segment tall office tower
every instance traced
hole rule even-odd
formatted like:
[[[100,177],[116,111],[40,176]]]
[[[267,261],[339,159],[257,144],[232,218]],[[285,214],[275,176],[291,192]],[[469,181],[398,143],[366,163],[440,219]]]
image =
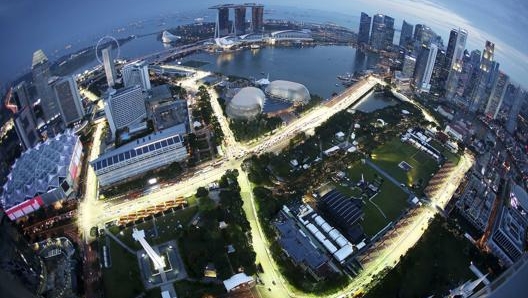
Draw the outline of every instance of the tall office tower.
[[[263,17],[264,7],[262,6],[256,6],[252,7],[252,18],[251,20],[252,32],[255,33],[263,32],[264,26],[264,21]]]
[[[506,125],[506,129],[510,134],[514,134],[516,130],[517,126],[518,116],[526,96],[526,94],[522,89],[520,86],[515,87],[517,88],[513,87],[515,89],[513,93],[513,102]]]
[[[446,75],[448,67],[448,62],[446,53],[444,50],[438,49],[436,55],[432,73],[430,85],[431,85],[430,92],[434,95],[439,98],[444,96],[445,89],[444,89],[446,82],[447,77]]]
[[[111,46],[107,46],[109,47],[103,49],[102,52],[103,64],[107,80],[108,87],[114,87],[115,83],[117,77],[114,63],[114,59]]]
[[[486,41],[484,50],[480,61],[479,72],[476,84],[471,93],[471,102],[470,111],[475,112],[480,109],[484,105],[486,100],[489,96],[490,87],[494,77],[494,69],[498,69],[495,62],[493,61],[494,51],[494,42]]]
[[[53,89],[55,93],[55,97],[59,106],[62,120],[65,125],[69,125],[82,119],[85,115],[84,108],[82,104],[82,100],[79,93],[77,84],[73,77],[65,77],[60,79],[53,83]]]
[[[412,44],[413,34],[413,25],[408,23],[404,20],[402,26],[399,43],[399,46],[407,48],[408,47]]]
[[[408,78],[412,78],[414,75],[414,73],[416,65],[416,58],[408,55],[405,55],[404,61],[402,69],[402,73],[403,77]]]
[[[431,44],[429,47],[425,46],[423,47],[418,60],[415,73],[415,83],[418,89],[422,92],[429,92],[432,84],[430,84],[438,48],[435,44]]]
[[[235,14],[234,18],[235,20],[233,25],[234,29],[233,31],[235,36],[245,35],[246,24],[245,21],[246,21],[245,16],[246,18],[246,7],[242,6],[239,6],[234,9]]]
[[[136,86],[127,87],[119,90],[111,90],[104,102],[105,113],[113,136],[114,138],[117,130],[124,128],[132,124],[140,123],[146,116],[146,110],[144,96],[141,87],[136,85]]]
[[[25,81],[22,81],[13,88],[13,95],[16,103],[19,109],[21,109],[25,107],[26,106],[32,106],[32,101],[29,92],[27,84]]]
[[[488,73],[491,68],[493,60],[494,54],[494,43],[490,42],[491,41],[486,41],[484,50],[482,56],[480,67],[480,69]]]
[[[360,18],[360,24],[358,34],[358,39],[357,43],[360,44],[368,44],[369,42],[370,30],[372,18],[367,14],[363,12],[362,11]]]
[[[33,53],[32,65],[32,69],[33,83],[36,89],[38,97],[40,98],[41,105],[44,115],[44,119],[46,122],[51,120],[60,113],[60,111],[52,92],[51,88],[48,83],[48,81],[51,77],[48,59],[41,49],[40,49]]]
[[[384,16],[381,14],[376,14],[373,18],[372,29],[370,37],[370,43],[371,47],[377,50],[382,50],[384,46],[385,40],[385,31]]]
[[[421,40],[423,31],[425,26],[424,24],[416,24],[414,29],[414,33],[413,38],[415,40]]]
[[[151,87],[148,70],[148,65],[143,61],[136,61],[125,65],[122,69],[122,76],[125,87],[129,87],[137,85],[141,86],[143,91],[151,90]]]
[[[385,15],[384,18],[384,26],[385,24],[384,32],[385,38],[384,47],[386,48],[390,48],[393,46],[394,42],[394,35],[395,31],[394,26],[394,18]]]
[[[481,54],[480,50],[473,50],[470,54],[470,59],[469,63],[465,63],[466,66],[470,66],[470,70],[468,74],[468,80],[466,85],[464,89],[463,97],[467,99],[470,98],[473,91],[477,86],[480,73],[480,64]]]
[[[447,58],[450,64],[449,69],[455,69],[459,71],[461,70],[462,61],[466,44],[467,38],[467,31],[462,29],[451,29],[448,45],[446,52]]]
[[[25,106],[17,112],[14,116],[14,124],[15,130],[24,150],[34,147],[40,140],[39,134],[38,134],[35,120],[34,119],[34,114],[31,106]]]
[[[229,8],[219,8],[218,10],[217,31],[218,35],[217,37],[227,36],[229,33]]]
[[[3,211],[0,211],[0,292],[3,298],[35,298],[40,296],[45,287],[45,268],[39,256],[33,250],[30,245],[20,232],[15,228]]]
[[[497,116],[502,104],[509,82],[509,76],[502,72],[500,70],[495,80],[495,82],[486,106],[485,111],[486,116],[492,119],[496,119]]]

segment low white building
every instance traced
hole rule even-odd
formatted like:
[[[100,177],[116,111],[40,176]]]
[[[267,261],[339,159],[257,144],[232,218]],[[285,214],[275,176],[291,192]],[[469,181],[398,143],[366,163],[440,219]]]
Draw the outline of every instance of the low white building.
[[[228,279],[223,281],[223,283],[228,293],[229,292],[233,292],[238,290],[247,289],[252,287],[255,285],[255,281],[252,277],[248,276],[244,273],[239,273],[234,275]]]
[[[174,162],[179,162],[185,160],[188,156],[187,150],[183,143],[183,138],[179,133],[178,127],[175,127],[151,134],[102,155],[98,158],[90,163],[94,170],[99,180],[99,184],[104,187],[144,173],[150,170],[156,169],[170,164]]]

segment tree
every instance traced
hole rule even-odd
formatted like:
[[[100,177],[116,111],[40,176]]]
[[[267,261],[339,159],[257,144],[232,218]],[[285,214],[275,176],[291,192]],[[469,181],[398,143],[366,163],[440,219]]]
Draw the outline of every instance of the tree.
[[[200,187],[197,189],[196,196],[197,197],[202,198],[208,196],[209,192],[208,191],[205,187]]]

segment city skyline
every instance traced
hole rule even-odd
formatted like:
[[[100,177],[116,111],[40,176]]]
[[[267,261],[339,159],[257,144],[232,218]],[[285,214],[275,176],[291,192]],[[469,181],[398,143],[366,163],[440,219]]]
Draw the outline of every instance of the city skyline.
[[[395,28],[400,28],[404,19],[411,24],[425,23],[447,40],[450,30],[454,28],[465,28],[468,32],[467,50],[480,49],[486,40],[492,40],[497,46],[496,56],[502,63],[503,70],[510,76],[512,81],[526,87],[523,77],[528,77],[528,55],[528,45],[521,29],[528,26],[528,5],[521,3],[517,7],[512,4],[513,0],[499,3],[490,0],[488,5],[481,5],[468,9],[469,3],[449,0],[435,1],[409,1],[399,0],[395,1],[379,0],[373,2],[362,0],[355,4],[344,1],[334,1],[331,6],[322,6],[316,3],[301,3],[297,1],[271,1],[262,2],[272,9],[296,5],[310,9],[318,9],[322,11],[332,11],[338,14],[342,24],[357,32],[360,11],[364,11],[371,15],[378,13],[386,13],[396,18]],[[170,1],[158,1],[158,5],[142,9],[131,10],[127,17],[110,18],[105,22],[85,26],[83,18],[89,17],[90,13],[99,10],[96,5],[85,6],[81,3],[74,7],[66,6],[67,18],[52,22],[46,18],[47,8],[38,9],[40,4],[29,0],[15,3],[3,3],[0,7],[0,28],[4,28],[0,33],[0,37],[6,40],[14,38],[25,50],[43,48],[48,55],[55,53],[67,53],[62,46],[69,44],[74,45],[92,35],[94,39],[116,30],[116,26],[122,26],[155,17],[170,16],[169,12],[195,11],[209,21],[214,22],[214,18],[206,9],[207,5],[219,4],[219,1],[206,1],[198,3],[186,3],[184,8],[170,10]],[[35,4],[37,9],[32,10],[32,18],[42,24],[37,28],[24,26],[20,22],[23,18],[16,17],[24,7]],[[60,30],[65,32],[65,39],[61,44],[51,43],[50,35]],[[487,22],[483,22],[485,15],[495,11],[507,17]],[[16,63],[18,71],[29,67],[30,61],[20,58]],[[0,77],[1,84],[16,78],[16,71],[8,76]],[[21,36],[6,36],[14,30],[20,31]],[[314,17],[304,13],[300,16],[310,19]],[[19,38],[28,35],[35,38]],[[80,10],[85,15],[78,15]],[[270,5],[281,5],[276,7],[270,7]],[[290,16],[296,16],[294,11]],[[116,7],[121,4],[115,2]],[[354,22],[348,26],[347,22]],[[85,46],[94,42],[88,42]],[[138,7],[139,3],[133,7]]]

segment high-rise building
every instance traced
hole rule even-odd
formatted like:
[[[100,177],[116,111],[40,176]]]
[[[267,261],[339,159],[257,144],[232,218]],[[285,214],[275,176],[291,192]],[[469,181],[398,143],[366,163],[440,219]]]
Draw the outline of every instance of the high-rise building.
[[[147,91],[151,89],[151,87],[148,69],[148,65],[143,61],[136,61],[125,65],[122,69],[122,76],[125,87],[129,87],[137,85],[140,85],[143,91]]]
[[[464,65],[470,68],[468,72],[468,80],[466,85],[464,89],[463,96],[465,98],[470,98],[473,91],[477,86],[480,73],[480,64],[481,54],[480,50],[473,50],[470,54],[470,59],[469,63],[465,63]]]
[[[40,294],[45,290],[45,268],[41,259],[31,247],[29,243],[10,221],[3,211],[0,211],[0,292],[3,298],[32,298],[41,297]]]
[[[413,25],[408,23],[404,20],[402,26],[399,43],[399,46],[407,48],[412,42],[413,36]]]
[[[380,14],[376,14],[373,18],[372,29],[370,37],[370,43],[371,47],[377,50],[379,50],[383,49],[383,47],[385,39],[385,33],[384,16]]]
[[[495,82],[486,106],[485,110],[485,114],[490,118],[495,119],[501,107],[507,88],[509,81],[509,77],[504,73],[499,71],[498,75],[495,80]]]
[[[360,44],[367,44],[369,41],[370,34],[370,30],[372,18],[367,14],[363,12],[362,11],[360,18],[360,25],[358,33],[358,39],[357,43]]]
[[[82,119],[85,113],[81,98],[79,93],[77,84],[73,77],[64,77],[54,82],[52,86],[55,93],[55,97],[57,101],[59,107],[62,120],[65,125],[69,125]]]
[[[219,8],[218,11],[217,30],[218,36],[217,37],[227,36],[229,33],[229,8]]]
[[[102,50],[102,54],[103,64],[107,81],[108,87],[114,87],[115,83],[117,77],[114,63],[114,59],[111,46],[108,46]]]
[[[438,49],[437,52],[433,68],[430,85],[431,85],[430,92],[438,98],[444,96],[445,87],[446,83],[447,75],[446,77],[448,66],[448,62],[446,53],[444,50]]]
[[[34,147],[40,140],[37,130],[36,122],[34,121],[34,117],[31,106],[25,106],[17,112],[14,116],[14,124],[15,130],[24,150]]]
[[[113,136],[115,136],[117,130],[124,128],[132,124],[140,123],[146,116],[146,110],[144,96],[141,87],[137,85],[118,90],[111,90],[104,102],[105,113]]]
[[[244,35],[246,30],[246,7],[242,6],[239,6],[234,8],[235,15],[234,17],[235,19],[233,27],[234,27],[234,35],[237,36]]]
[[[28,87],[25,81],[22,81],[13,88],[13,95],[16,103],[19,109],[21,109],[27,106],[32,107],[32,101],[29,92]]]
[[[416,58],[408,55],[406,55],[404,59],[404,61],[402,69],[402,73],[403,77],[408,78],[412,78],[414,75],[414,73],[416,65]]]
[[[432,84],[430,84],[436,58],[438,48],[434,43],[429,46],[423,46],[417,62],[415,74],[415,83],[418,89],[422,92],[429,92]]]
[[[255,6],[253,7],[252,8],[252,18],[251,20],[252,32],[255,33],[263,32],[264,23],[263,18],[264,7],[262,6]]]
[[[420,40],[421,42],[422,35],[425,25],[421,24],[416,24],[414,29],[414,33],[413,38],[415,40]]]
[[[48,59],[42,50],[38,49],[33,55],[32,64],[32,68],[33,84],[36,88],[37,94],[40,99],[40,103],[44,114],[44,119],[46,122],[51,120],[55,118],[60,112],[59,108],[53,95],[51,88],[48,83],[48,81],[51,77],[49,64]]]
[[[385,15],[384,18],[384,24],[385,26],[384,30],[385,40],[384,45],[385,49],[390,48],[393,46],[394,42],[394,36],[395,32],[394,23],[394,18]]]
[[[479,71],[477,81],[471,93],[470,100],[471,102],[470,111],[473,112],[480,110],[485,103],[489,96],[491,89],[491,85],[495,76],[495,72],[498,72],[498,63],[493,61],[494,55],[494,43],[487,40],[485,46],[480,63]]]
[[[513,92],[513,102],[506,125],[506,130],[511,134],[513,134],[517,128],[517,126],[518,116],[525,98],[526,97],[526,93],[524,92],[520,86],[517,86]]]
[[[446,54],[449,64],[449,69],[454,69],[460,72],[461,68],[462,62],[467,39],[467,31],[460,29],[452,29],[450,33],[449,41],[447,47]]]

